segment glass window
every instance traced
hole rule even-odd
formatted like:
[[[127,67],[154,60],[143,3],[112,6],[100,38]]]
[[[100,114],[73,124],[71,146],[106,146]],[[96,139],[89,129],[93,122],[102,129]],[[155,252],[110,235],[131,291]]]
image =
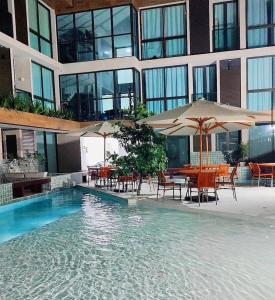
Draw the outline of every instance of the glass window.
[[[93,38],[92,17],[92,13],[90,12],[85,12],[81,13],[75,13],[76,34],[77,46],[76,44],[77,54],[77,61],[86,61],[93,60]]]
[[[129,5],[84,12],[61,16],[57,16],[57,24],[59,51],[59,57],[61,62],[66,63],[102,59],[107,59],[115,57],[138,56],[138,40],[137,13],[133,6]]]
[[[72,112],[75,119],[79,120],[80,118],[78,102],[78,92],[77,79],[77,75],[63,75],[65,76],[60,76],[60,85],[61,103],[62,109],[66,111],[67,110]]]
[[[89,73],[85,74],[79,74],[78,77],[78,88],[79,92],[80,110],[80,120],[84,121],[86,120],[93,119],[95,118],[96,110],[96,101],[95,96],[96,98],[95,81],[95,74],[93,73]]]
[[[55,108],[55,100],[54,102],[55,97],[54,94],[53,71],[44,67],[33,62],[32,65],[32,76],[33,92],[34,100],[37,101],[41,102],[44,108]]]
[[[187,66],[181,66],[179,67],[172,67],[153,69],[144,70],[145,94],[146,103],[148,110],[155,113],[159,113],[165,110],[169,110],[187,104],[188,100],[188,81]]]
[[[58,37],[59,51],[59,60],[64,63],[69,63],[77,61],[76,48],[75,41],[74,16],[73,14],[69,14],[71,15],[67,15],[57,16]]]
[[[75,119],[82,121],[94,120],[98,119],[102,120],[124,118],[124,110],[133,109],[139,101],[140,96],[139,83],[139,72],[132,69],[124,69],[124,70],[90,73],[74,75],[68,75],[60,76],[60,80],[61,100],[63,108],[73,112]]]
[[[114,35],[126,34],[131,33],[131,23],[130,10],[130,6],[125,6],[121,7],[117,7],[113,8],[113,29]]]
[[[229,2],[226,2],[214,4],[214,28],[213,32],[214,42],[214,51],[220,51],[237,49],[239,44],[238,40],[239,38],[238,27],[238,23],[237,4],[234,0]]]
[[[217,92],[216,91],[216,67],[215,65],[211,65],[209,66],[195,67],[193,68],[194,78],[194,89],[193,100],[204,99],[211,101],[216,101]]]
[[[171,168],[182,167],[187,164],[189,163],[189,138],[183,136],[179,137],[175,136],[171,136],[167,138],[166,146],[168,161],[168,167]]]
[[[275,57],[263,57],[259,58],[254,58],[248,59],[248,68],[247,72],[248,76],[248,99],[247,103],[249,109],[254,110],[271,110],[272,107],[274,107],[274,100],[275,84],[274,80],[275,72]]]
[[[270,46],[275,44],[274,38],[275,22],[275,17],[274,13],[275,7],[275,0],[247,0],[247,37],[248,39],[247,43],[249,48],[256,47]]]
[[[225,152],[226,151],[232,151],[237,150],[237,148],[240,142],[240,131],[236,131],[232,132],[222,133],[216,134],[216,150],[219,151]]]
[[[141,10],[142,26],[142,59],[151,59],[165,57],[185,55],[187,53],[186,30],[186,10],[185,5],[176,5],[172,6]]]
[[[46,132],[46,141],[47,159],[47,171],[50,173],[57,173],[58,169],[57,168],[57,147],[56,134],[54,133]]]
[[[109,9],[102,9],[100,10],[96,10],[93,12],[94,16],[94,21],[95,27],[94,25],[95,35],[96,37],[100,37],[111,36],[112,32],[111,34],[111,10]]]
[[[30,33],[30,44],[32,48],[52,58],[52,43],[51,32],[50,13],[49,9],[48,9],[37,0],[28,0],[28,4]]]

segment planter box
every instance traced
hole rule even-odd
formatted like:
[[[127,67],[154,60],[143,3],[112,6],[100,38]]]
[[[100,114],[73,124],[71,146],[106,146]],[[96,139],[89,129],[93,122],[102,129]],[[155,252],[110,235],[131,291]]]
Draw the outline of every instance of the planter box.
[[[0,107],[0,115],[1,123],[3,124],[21,126],[33,127],[38,128],[55,130],[62,131],[67,131],[81,128],[80,127],[80,123],[75,121],[67,120],[56,118],[49,117],[47,116],[30,113],[12,110],[8,110]]]

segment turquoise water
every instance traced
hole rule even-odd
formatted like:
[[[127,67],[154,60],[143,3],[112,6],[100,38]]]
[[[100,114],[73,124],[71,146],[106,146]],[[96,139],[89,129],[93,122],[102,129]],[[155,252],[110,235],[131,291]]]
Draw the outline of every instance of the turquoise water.
[[[194,214],[160,207],[153,204],[141,204],[136,207],[129,207],[121,202],[103,199],[99,196],[87,195],[79,191],[62,193],[56,193],[29,203],[21,209],[19,204],[13,207],[23,219],[30,221],[32,230],[28,227],[21,236],[14,228],[11,234],[14,238],[0,245],[0,299],[10,300],[95,299],[203,299],[209,300],[244,299],[274,299],[275,291],[275,228],[270,225],[255,224],[233,219],[222,218],[201,214]],[[7,220],[14,220],[16,225],[21,223],[16,213],[13,218],[7,206],[1,217],[7,213],[11,215]],[[1,222],[0,233],[8,228]],[[35,225],[49,223],[39,228]]]

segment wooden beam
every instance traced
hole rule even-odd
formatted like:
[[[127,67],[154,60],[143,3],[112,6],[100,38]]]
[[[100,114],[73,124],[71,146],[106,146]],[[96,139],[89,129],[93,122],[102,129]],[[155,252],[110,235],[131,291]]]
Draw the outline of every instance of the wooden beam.
[[[0,123],[3,124],[13,126],[32,127],[30,128],[44,129],[60,131],[68,131],[78,129],[80,128],[80,122],[73,121],[56,118],[49,117],[41,115],[23,112],[19,112],[14,110],[9,110],[0,108]]]

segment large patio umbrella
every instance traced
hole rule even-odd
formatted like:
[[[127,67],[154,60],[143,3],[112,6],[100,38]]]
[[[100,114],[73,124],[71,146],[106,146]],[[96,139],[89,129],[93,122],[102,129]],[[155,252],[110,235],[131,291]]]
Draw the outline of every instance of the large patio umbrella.
[[[267,114],[255,112],[239,108],[204,100],[198,100],[188,104],[180,107],[173,110],[167,111],[161,114],[152,116],[141,120],[137,123],[144,123],[149,125],[153,125],[161,127],[168,127],[174,125],[181,125],[185,126],[187,121],[190,122],[189,127],[195,127],[200,137],[200,168],[202,168],[202,138],[204,129],[208,124],[215,123],[216,128],[224,126],[222,124],[228,122],[243,123],[257,121],[257,117],[264,116]]]
[[[209,154],[208,139],[208,135],[214,133],[220,133],[236,131],[244,129],[247,129],[255,126],[255,121],[250,121],[252,122],[216,122],[208,123],[203,126],[203,134],[205,134],[206,138],[206,145],[207,161],[207,165],[209,162]],[[190,121],[186,120],[186,121],[178,125],[174,125],[171,127],[160,131],[161,134],[168,136],[182,136],[199,135],[200,133],[199,128],[200,127],[193,124],[190,124]]]
[[[82,128],[78,130],[74,130],[70,132],[66,133],[71,136],[88,137],[103,137],[104,141],[104,166],[106,166],[106,138],[111,136],[115,133],[119,131],[119,127],[115,124],[119,121],[105,121],[101,122],[97,123],[99,124],[92,125]]]

